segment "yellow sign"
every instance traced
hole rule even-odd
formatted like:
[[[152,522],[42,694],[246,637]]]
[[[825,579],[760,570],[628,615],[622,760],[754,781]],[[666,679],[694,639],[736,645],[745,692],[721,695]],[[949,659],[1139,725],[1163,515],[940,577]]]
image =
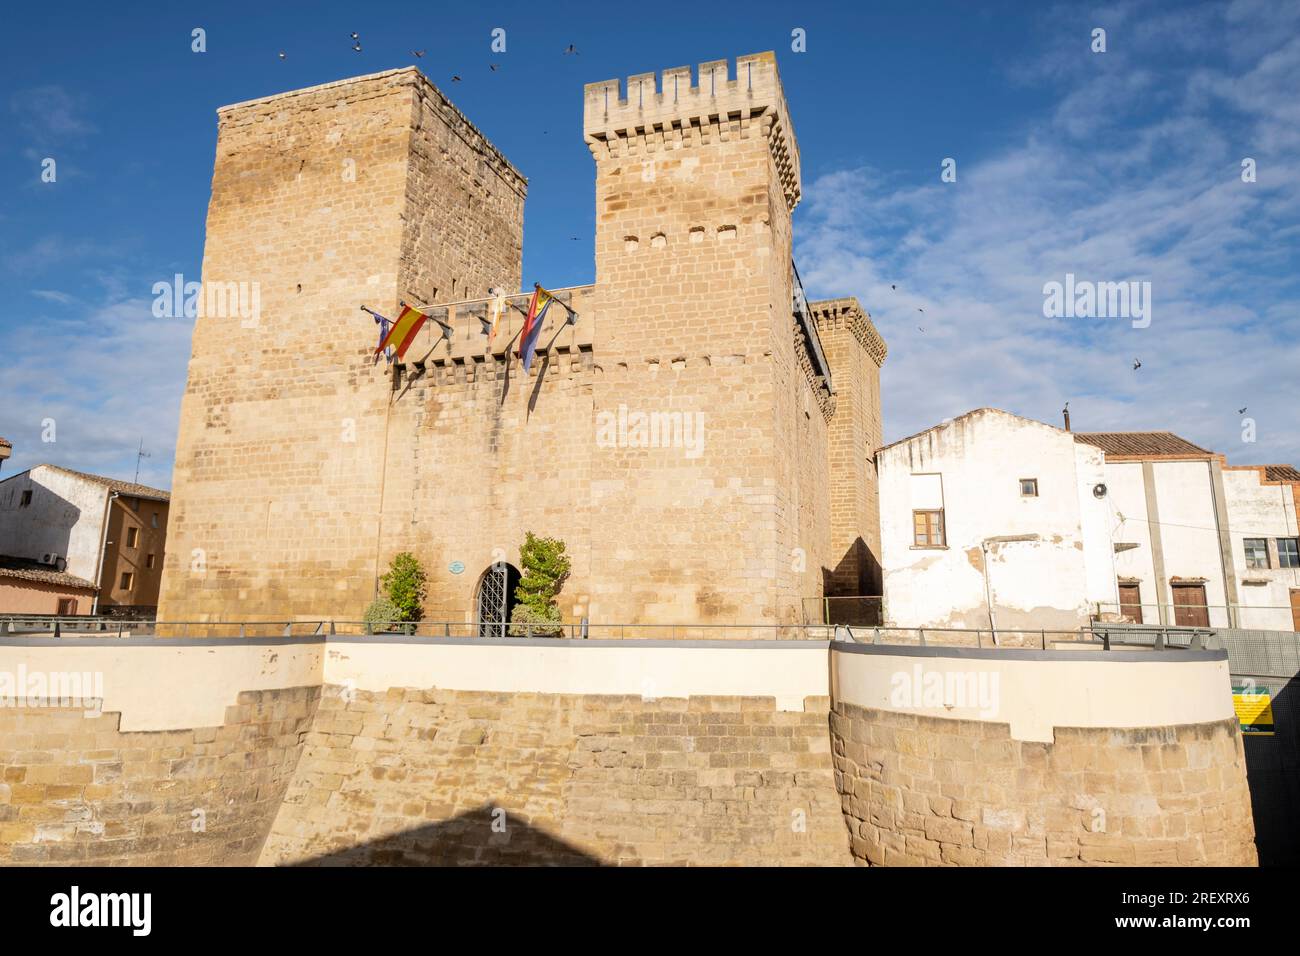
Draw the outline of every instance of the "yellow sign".
[[[1271,694],[1265,690],[1248,685],[1233,687],[1234,708],[1243,735],[1264,736],[1274,735],[1274,721],[1271,703]]]

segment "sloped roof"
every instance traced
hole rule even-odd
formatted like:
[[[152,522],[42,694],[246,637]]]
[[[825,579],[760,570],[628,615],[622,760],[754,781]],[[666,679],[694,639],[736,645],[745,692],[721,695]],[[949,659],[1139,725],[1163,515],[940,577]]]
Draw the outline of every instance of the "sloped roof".
[[[992,407],[983,407],[974,409],[913,434],[880,447],[877,451],[884,451],[914,440],[930,432],[936,431],[977,416],[993,414],[1009,417],[1027,423],[1061,431],[1064,430],[1052,425]]]
[[[1167,431],[1148,431],[1144,432],[1075,432],[1075,440],[1101,448],[1109,457],[1169,457],[1202,458],[1212,457],[1214,453]]]
[[[7,447],[12,447],[12,443],[8,440],[0,436],[0,446]]]
[[[1273,481],[1279,481],[1300,482],[1300,471],[1290,465],[1263,465],[1266,480]]]
[[[60,466],[47,464],[43,466],[54,470],[99,484],[123,495],[162,501],[170,501],[170,492],[136,483],[123,481],[64,468]]]
[[[95,586],[88,580],[60,571],[47,565],[28,559],[5,555],[0,555],[0,577],[12,578],[56,585],[94,590]]]

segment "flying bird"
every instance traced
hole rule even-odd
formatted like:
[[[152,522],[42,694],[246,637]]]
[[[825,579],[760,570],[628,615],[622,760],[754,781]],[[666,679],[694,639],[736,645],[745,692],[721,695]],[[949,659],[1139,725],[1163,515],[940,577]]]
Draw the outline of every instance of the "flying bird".
[[[896,292],[896,285],[892,284],[891,285],[891,290],[895,290]]]
[[[489,64],[489,68],[491,72],[496,72],[499,68],[497,64]]]
[[[282,60],[286,59],[286,54],[284,51],[280,51],[278,55],[278,58]]]
[[[924,313],[924,309],[922,308],[918,308],[918,311],[922,313]]]
[[[418,58],[422,58],[425,54],[426,50],[411,50],[412,55]]]
[[[1248,409],[1248,407],[1244,407],[1238,410],[1238,414],[1244,414]]]
[[[1138,358],[1134,358],[1133,370],[1137,371],[1136,370],[1142,367],[1142,364]]]
[[[354,44],[352,48],[354,52],[358,52],[358,53],[362,51],[362,47],[359,41]]]
[[[460,82],[461,78],[459,75],[455,74],[451,78],[451,82]]]
[[[350,37],[354,40],[359,40],[359,34],[356,32],[351,32]]]
[[[918,331],[924,333],[925,331],[923,327],[918,326]]]
[[[564,55],[580,55],[574,44],[569,44],[563,52]]]

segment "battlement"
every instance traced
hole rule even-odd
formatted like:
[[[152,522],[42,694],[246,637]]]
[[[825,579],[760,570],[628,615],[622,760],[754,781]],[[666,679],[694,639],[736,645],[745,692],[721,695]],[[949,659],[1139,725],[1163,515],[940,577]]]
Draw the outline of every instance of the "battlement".
[[[819,335],[828,337],[841,330],[850,333],[878,367],[883,366],[888,351],[886,343],[872,322],[869,315],[861,306],[856,297],[849,297],[810,302],[809,306]]]
[[[497,332],[489,345],[486,330],[492,298],[481,297],[453,302],[422,305],[422,309],[429,317],[406,357],[407,363],[429,365],[460,364],[494,358],[504,359],[507,351],[517,352],[519,336],[532,295],[532,291],[505,296],[506,307],[502,314]],[[546,312],[537,354],[542,355],[549,350],[558,354],[590,352],[595,340],[595,317],[591,312],[594,285],[588,285],[549,289],[558,303]],[[569,313],[561,304],[577,313],[576,322],[568,323]]]
[[[628,76],[624,89],[617,78],[584,86],[584,138],[597,159],[681,148],[761,134],[768,142],[789,207],[792,211],[801,197],[800,159],[773,51],[737,57],[734,73],[727,59],[700,63],[693,82],[691,67],[687,66]]]

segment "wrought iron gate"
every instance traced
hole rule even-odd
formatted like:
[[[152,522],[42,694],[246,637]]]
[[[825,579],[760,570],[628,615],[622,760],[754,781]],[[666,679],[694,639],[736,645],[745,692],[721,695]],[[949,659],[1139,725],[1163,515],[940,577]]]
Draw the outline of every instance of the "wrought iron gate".
[[[503,561],[490,566],[484,574],[480,583],[477,602],[478,635],[482,637],[505,637],[508,620],[508,588],[509,566]]]

